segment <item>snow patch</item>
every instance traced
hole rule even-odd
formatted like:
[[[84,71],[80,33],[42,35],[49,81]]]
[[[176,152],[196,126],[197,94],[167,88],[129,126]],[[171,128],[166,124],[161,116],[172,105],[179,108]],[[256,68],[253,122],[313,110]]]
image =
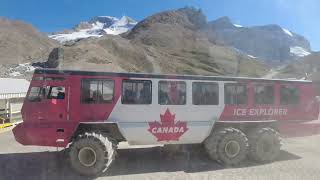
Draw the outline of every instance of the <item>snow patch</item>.
[[[106,18],[110,19],[114,21],[118,21],[119,19],[115,17],[109,16],[97,16],[99,17]]]
[[[288,29],[282,28],[283,32],[292,37],[293,37],[293,35]]]
[[[23,75],[19,72],[13,72],[8,74],[10,75],[8,76],[14,77]]]
[[[255,59],[258,58],[252,55],[246,55],[251,58]]]
[[[36,68],[29,63],[22,63],[24,64],[19,64],[14,66],[10,68],[9,69],[9,76],[14,77],[21,76],[24,74],[22,73],[34,71],[35,69]]]
[[[49,35],[49,37],[58,41],[61,43],[64,43],[70,41],[74,41],[91,37],[95,37],[97,38],[101,37],[106,34],[114,35],[118,35],[126,32],[133,28],[137,23],[136,21],[129,17],[125,16],[119,19],[115,17],[107,16],[98,16],[100,17],[110,19],[112,22],[112,24],[107,24],[103,22],[97,21],[91,23],[92,27],[87,29],[81,29],[81,30],[70,33],[64,34],[59,34]]]
[[[290,52],[291,54],[299,57],[303,57],[311,54],[310,52],[303,48],[299,46],[293,46],[295,47],[290,47]]]
[[[237,24],[233,24],[234,26],[240,28],[244,26]]]
[[[69,41],[82,39],[92,37],[100,37],[104,35],[92,34],[91,32],[93,31],[85,30],[80,30],[79,32],[75,32],[68,34],[62,34],[50,35],[49,37],[58,41],[62,43]],[[90,30],[92,30],[91,28]]]

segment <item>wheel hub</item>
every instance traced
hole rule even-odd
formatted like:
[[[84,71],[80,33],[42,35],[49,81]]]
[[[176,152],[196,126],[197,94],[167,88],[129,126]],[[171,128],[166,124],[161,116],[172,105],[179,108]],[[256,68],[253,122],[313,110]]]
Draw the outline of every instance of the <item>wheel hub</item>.
[[[263,152],[267,153],[271,153],[272,151],[272,149],[273,143],[269,141],[263,141],[262,146],[262,148]]]
[[[94,165],[95,164],[97,159],[96,158],[96,153],[93,148],[89,147],[84,147],[80,149],[78,154],[78,158],[80,162],[83,166],[89,167]]]
[[[240,144],[236,141],[232,140],[230,141],[227,143],[226,143],[225,147],[225,151],[226,155],[230,158],[232,158],[236,157],[239,153],[241,148],[240,149]]]

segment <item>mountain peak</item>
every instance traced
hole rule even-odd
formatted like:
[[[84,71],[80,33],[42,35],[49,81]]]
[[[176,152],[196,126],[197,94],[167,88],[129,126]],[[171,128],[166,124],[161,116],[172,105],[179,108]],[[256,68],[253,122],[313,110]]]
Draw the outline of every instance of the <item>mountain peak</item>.
[[[229,17],[226,16],[222,16],[224,17],[221,17],[213,21],[209,22],[209,26],[214,29],[216,28],[223,29],[230,28],[234,28],[236,27],[231,21]]]
[[[186,8],[182,8],[175,10],[171,10],[158,13],[148,17],[138,23],[130,32],[127,36],[127,37],[131,38],[141,31],[149,29],[152,26],[156,24],[175,26],[179,26],[188,29],[193,29],[191,30],[200,29],[208,24],[207,23],[206,16],[202,13],[201,9],[197,9],[193,7],[184,7]]]
[[[113,26],[122,26],[131,25],[129,24],[133,25],[138,24],[136,23],[138,22],[133,19],[127,16],[123,16],[113,24],[115,25]]]

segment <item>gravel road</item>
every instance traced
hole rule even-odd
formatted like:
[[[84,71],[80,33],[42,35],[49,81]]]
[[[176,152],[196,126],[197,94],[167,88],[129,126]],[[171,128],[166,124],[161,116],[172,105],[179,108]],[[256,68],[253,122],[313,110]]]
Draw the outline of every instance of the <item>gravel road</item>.
[[[227,180],[231,179],[238,180],[254,180],[258,179],[265,180],[273,179],[286,180],[305,180],[312,179],[316,180],[320,179],[320,135],[296,138],[284,139],[282,151],[276,162],[262,165],[249,162],[245,162],[241,167],[235,168],[227,168],[209,160],[204,152],[195,150],[190,153],[185,153],[171,154],[166,152],[160,147],[129,149],[120,149],[115,162],[108,172],[97,178],[89,177],[83,177],[76,174],[70,169],[63,153],[57,152],[55,148],[49,148],[29,146],[25,147],[19,144],[15,141],[11,131],[0,133],[0,180],[71,180],[75,179],[80,180],[89,180],[94,179],[103,180],[116,179],[127,180],[131,179],[148,180],[173,179],[177,180],[194,179],[204,179]]]

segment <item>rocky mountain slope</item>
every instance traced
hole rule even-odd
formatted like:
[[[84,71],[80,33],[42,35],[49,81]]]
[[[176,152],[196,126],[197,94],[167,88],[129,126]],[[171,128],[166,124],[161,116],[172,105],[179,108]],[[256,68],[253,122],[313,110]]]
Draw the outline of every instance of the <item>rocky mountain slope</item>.
[[[320,52],[316,52],[303,58],[293,63],[289,64],[280,70],[277,76],[279,78],[296,78],[300,79],[303,78],[310,79],[310,77],[315,75],[319,75],[320,71]],[[316,79],[320,79],[319,77]]]
[[[216,20],[209,22],[209,26],[207,30],[208,35],[212,41],[217,42],[217,41],[233,47],[253,57],[258,57],[268,61],[278,61],[282,62],[295,59],[309,55],[311,51],[309,42],[303,36],[299,35],[277,25],[271,25],[248,27],[244,27],[240,25],[234,24],[231,21],[228,17],[223,17]]]
[[[31,25],[21,21],[14,21],[3,18],[0,17],[0,59],[1,65],[6,64],[12,64],[25,63],[40,60],[44,57],[48,55],[52,48],[60,45],[55,41],[49,38],[44,34],[43,34],[38,31],[33,27]]]
[[[146,72],[165,73],[192,74],[219,75],[234,75],[237,71],[238,59],[240,59],[239,74],[251,76],[259,76],[265,73],[267,68],[260,62],[238,53],[231,48],[214,44],[209,41],[207,36],[201,30],[202,27],[207,25],[206,17],[201,12],[193,8],[184,8],[178,10],[168,11],[156,14],[147,18],[140,22],[130,31],[120,36],[112,36],[106,35],[100,38],[87,39],[80,41],[73,45],[63,47],[64,51],[64,56],[63,67],[82,69],[92,69],[112,71]]]
[[[200,10],[193,8],[184,8],[176,10],[167,11],[156,14],[146,18],[133,27],[131,31],[118,35],[101,34],[100,38],[87,38],[80,40],[73,41],[73,43],[59,44],[47,38],[43,38],[50,44],[51,49],[58,46],[60,50],[55,50],[58,54],[49,56],[45,55],[40,58],[23,59],[23,62],[34,62],[40,59],[44,61],[48,59],[47,63],[21,64],[19,66],[20,61],[15,61],[16,64],[11,64],[5,67],[11,71],[4,73],[4,76],[24,74],[23,70],[28,69],[32,69],[32,65],[39,66],[51,64],[55,64],[57,68],[70,69],[95,70],[99,71],[134,72],[148,72],[159,73],[182,74],[224,75],[236,75],[260,77],[268,71],[268,67],[262,62],[246,55],[230,47],[214,42],[203,29],[209,25],[206,18]],[[94,28],[93,23],[82,23],[71,33],[83,31]],[[105,27],[110,27],[109,24],[113,24],[112,19],[103,25],[96,23],[105,31]],[[0,39],[8,44],[13,42],[5,40],[6,36]],[[30,35],[30,38],[37,38],[39,33],[36,35]],[[99,22],[103,20],[92,20],[92,22]],[[40,53],[44,54],[48,52],[44,50]],[[52,56],[58,58],[52,60]],[[22,36],[27,36],[22,32]],[[34,49],[32,45],[29,49]],[[28,49],[23,52],[28,53]],[[3,57],[0,57],[2,63]],[[16,47],[12,47],[12,51]],[[19,52],[15,55],[19,56]]]

